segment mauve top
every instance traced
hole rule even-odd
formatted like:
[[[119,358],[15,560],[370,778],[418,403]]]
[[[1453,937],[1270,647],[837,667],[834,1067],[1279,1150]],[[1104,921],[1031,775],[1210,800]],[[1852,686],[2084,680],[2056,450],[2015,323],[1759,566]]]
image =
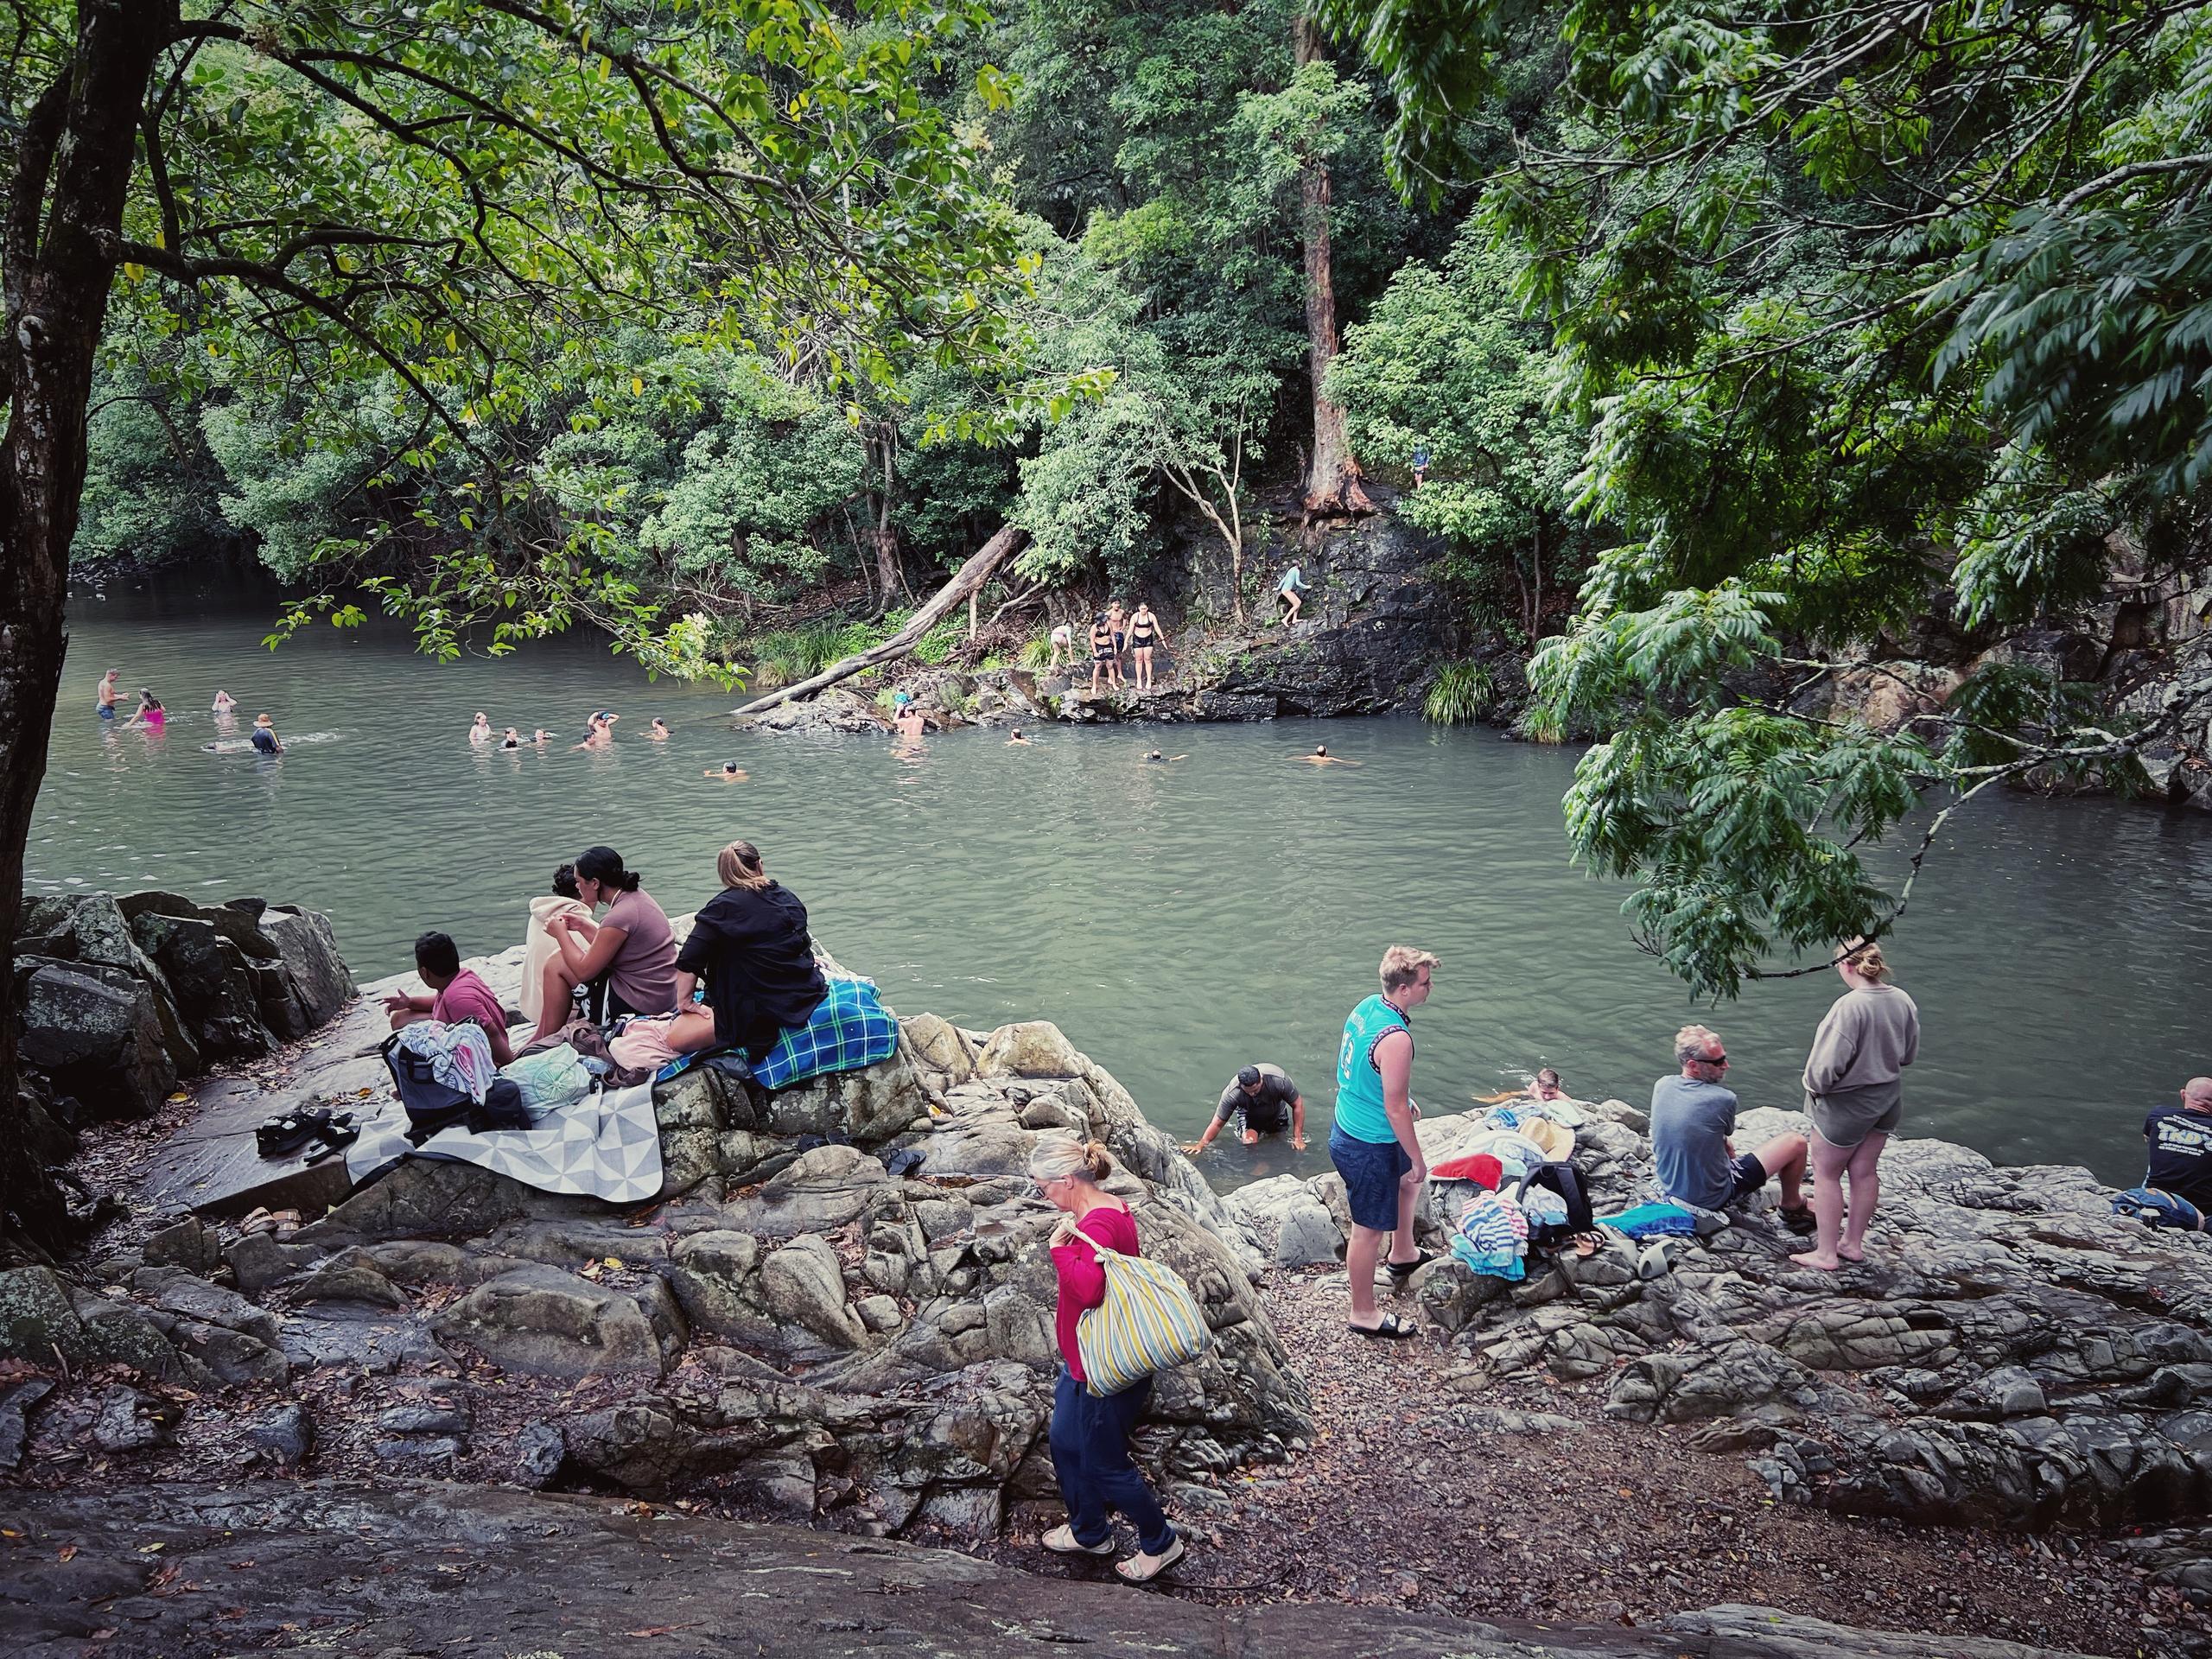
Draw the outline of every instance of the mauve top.
[[[670,921],[662,907],[641,889],[619,893],[609,906],[601,925],[622,930],[626,938],[608,969],[610,988],[634,1010],[647,1015],[676,1010],[677,945]]]

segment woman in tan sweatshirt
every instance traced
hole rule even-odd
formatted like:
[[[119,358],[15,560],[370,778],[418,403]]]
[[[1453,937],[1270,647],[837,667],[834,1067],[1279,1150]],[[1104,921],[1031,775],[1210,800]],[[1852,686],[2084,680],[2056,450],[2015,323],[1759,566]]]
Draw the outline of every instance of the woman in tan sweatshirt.
[[[1863,942],[1847,946],[1834,965],[1848,989],[1830,1007],[1817,1031],[1803,1075],[1807,1111],[1814,1122],[1812,1205],[1818,1225],[1815,1249],[1790,1259],[1805,1267],[1835,1272],[1844,1261],[1863,1261],[1865,1236],[1879,1203],[1878,1165],[1883,1147],[1902,1119],[1901,1071],[1916,1059],[1920,1027],[1916,1007],[1909,995],[1887,982],[1890,970],[1878,944]],[[1850,1180],[1847,1220],[1843,1182]]]

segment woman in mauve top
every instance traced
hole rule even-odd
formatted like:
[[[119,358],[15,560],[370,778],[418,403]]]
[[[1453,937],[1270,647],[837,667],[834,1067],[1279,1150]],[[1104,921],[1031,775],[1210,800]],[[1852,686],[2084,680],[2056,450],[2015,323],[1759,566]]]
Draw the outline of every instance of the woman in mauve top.
[[[607,988],[606,1014],[608,1020],[623,1014],[656,1015],[671,1013],[677,1007],[677,945],[666,912],[642,889],[640,876],[625,867],[620,855],[609,847],[595,846],[581,854],[573,865],[578,897],[587,907],[607,906],[596,931],[588,938],[565,916],[550,918],[546,925],[558,944],[559,957],[548,963],[538,1037],[548,1035],[544,1022],[553,1020],[555,1030],[565,1021],[570,989],[605,976]]]
[[[1054,1332],[1065,1365],[1057,1382],[1048,1443],[1069,1520],[1040,1540],[1046,1549],[1063,1554],[1111,1555],[1116,1549],[1109,1511],[1117,1510],[1139,1529],[1139,1554],[1116,1565],[1116,1573],[1129,1583],[1147,1583],[1182,1559],[1186,1546],[1168,1523],[1154,1493],[1129,1456],[1128,1434],[1152,1393],[1150,1377],[1116,1394],[1096,1396],[1087,1389],[1077,1343],[1079,1318],[1104,1301],[1106,1275],[1091,1243],[1130,1256],[1141,1254],[1136,1228],[1126,1205],[1100,1185],[1114,1167],[1104,1146],[1058,1132],[1042,1137],[1029,1163],[1029,1173],[1046,1198],[1065,1214],[1052,1232],[1051,1252],[1059,1285]]]

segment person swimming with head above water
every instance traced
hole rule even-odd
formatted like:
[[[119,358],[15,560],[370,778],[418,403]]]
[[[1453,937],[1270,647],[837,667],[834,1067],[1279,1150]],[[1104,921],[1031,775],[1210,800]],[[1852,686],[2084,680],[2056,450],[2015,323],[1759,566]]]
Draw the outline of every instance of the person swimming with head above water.
[[[1041,747],[1035,744],[1019,728],[1015,728],[1011,733],[1007,741],[1007,746]]]
[[[257,752],[268,755],[281,755],[284,751],[269,714],[262,713],[255,717],[250,741]]]
[[[719,768],[708,769],[702,774],[704,778],[728,782],[747,780],[747,773],[737,766],[735,760],[728,760]]]
[[[518,748],[521,745],[518,729],[511,727],[505,729],[499,747],[503,749],[512,750]]]
[[[553,739],[556,735],[544,728],[534,728],[532,741],[533,745],[541,746]]]
[[[137,708],[129,721],[125,722],[126,727],[141,727],[151,730],[162,730],[165,726],[165,711],[161,702],[148,688],[141,688]]]
[[[1144,758],[1146,763],[1172,763],[1185,759],[1186,755],[1170,757],[1166,756],[1163,751],[1156,748],[1148,752]]]
[[[1292,757],[1295,760],[1315,766],[1357,766],[1363,765],[1362,761],[1347,760],[1330,755],[1325,745],[1317,745],[1310,753]]]
[[[580,743],[572,747],[572,750],[602,747],[611,745],[611,724],[617,715],[595,710],[588,718],[587,735]]]
[[[671,734],[671,729],[661,717],[656,716],[651,720],[648,735],[654,741],[666,741]]]
[[[482,711],[478,711],[475,715],[468,733],[468,740],[474,743],[490,742],[493,739],[493,734],[486,715]]]
[[[237,706],[237,701],[225,690],[218,690],[212,706],[213,712],[218,715],[228,715],[233,713]]]

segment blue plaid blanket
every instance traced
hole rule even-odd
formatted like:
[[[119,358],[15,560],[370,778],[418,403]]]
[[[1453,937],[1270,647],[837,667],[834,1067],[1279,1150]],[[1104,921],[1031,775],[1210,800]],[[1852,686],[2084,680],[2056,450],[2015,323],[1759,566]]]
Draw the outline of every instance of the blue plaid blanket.
[[[829,976],[827,995],[804,1027],[785,1028],[769,1053],[752,1066],[753,1078],[766,1090],[778,1090],[824,1073],[857,1070],[885,1059],[895,1051],[899,1033],[896,1020],[880,1002],[876,985],[865,978]]]

